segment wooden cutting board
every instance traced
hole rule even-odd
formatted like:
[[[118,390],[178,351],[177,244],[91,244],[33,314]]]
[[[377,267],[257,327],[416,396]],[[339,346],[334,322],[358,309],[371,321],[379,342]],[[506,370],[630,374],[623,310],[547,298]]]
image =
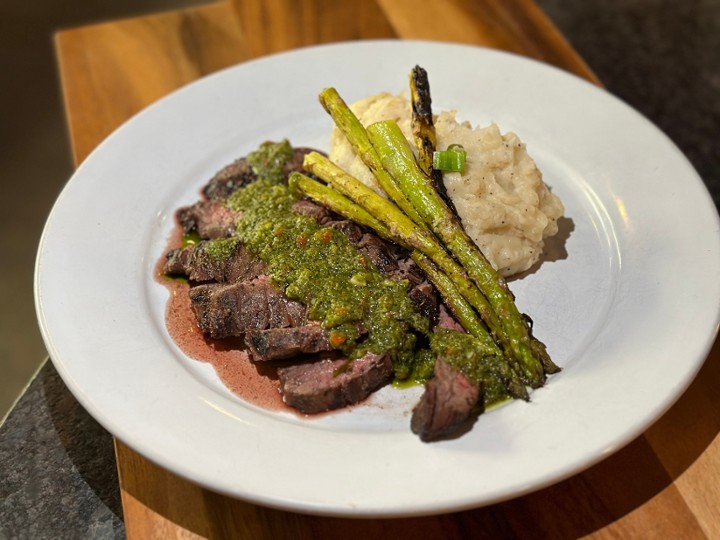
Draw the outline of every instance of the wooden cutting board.
[[[304,538],[494,538],[513,537],[544,538],[693,538],[720,537],[720,391],[720,348],[716,345],[695,382],[677,404],[641,437],[600,464],[542,491],[476,510],[438,516],[407,519],[355,520],[301,515],[263,507],[222,496],[191,483],[144,459],[120,441],[115,441],[127,538],[240,538],[263,539]],[[56,35],[56,47],[74,160],[78,165],[92,149],[125,120],[168,93],[204,75],[248,59],[301,46],[356,39],[388,38],[427,39],[481,45],[512,51],[558,66],[600,85],[599,80],[532,0],[267,0],[234,0],[183,10],[65,30]]]

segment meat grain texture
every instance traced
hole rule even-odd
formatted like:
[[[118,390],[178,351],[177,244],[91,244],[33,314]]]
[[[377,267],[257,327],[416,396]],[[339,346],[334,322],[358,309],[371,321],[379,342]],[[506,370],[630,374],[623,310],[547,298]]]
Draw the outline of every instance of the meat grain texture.
[[[501,133],[495,123],[485,127],[474,127],[467,122],[458,122],[454,110],[438,113],[434,118],[438,149],[443,150],[452,144],[461,144],[467,152],[466,166],[462,173],[444,173],[444,180],[447,191],[455,206],[467,233],[476,242],[495,269],[505,277],[526,271],[537,262],[542,254],[545,239],[558,233],[557,220],[563,215],[564,209],[561,201],[545,184],[541,173],[527,151],[524,143],[513,133]],[[380,120],[396,120],[407,139],[412,141],[410,101],[404,97],[382,92],[352,104],[351,108],[365,127]],[[338,129],[334,127],[330,143],[330,159],[367,185],[382,193],[373,175],[356,154]]]

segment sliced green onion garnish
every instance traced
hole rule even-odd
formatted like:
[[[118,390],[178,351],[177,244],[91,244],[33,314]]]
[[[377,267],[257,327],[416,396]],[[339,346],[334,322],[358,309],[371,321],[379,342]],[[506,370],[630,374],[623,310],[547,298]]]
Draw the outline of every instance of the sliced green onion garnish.
[[[451,144],[446,151],[435,151],[433,154],[433,168],[441,171],[458,172],[462,172],[464,169],[466,157],[466,152],[462,146],[458,144]]]

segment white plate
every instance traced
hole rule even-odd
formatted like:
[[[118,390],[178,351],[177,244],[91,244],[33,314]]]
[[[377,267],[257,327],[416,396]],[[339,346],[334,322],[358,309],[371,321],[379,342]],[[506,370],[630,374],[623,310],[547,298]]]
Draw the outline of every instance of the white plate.
[[[695,376],[714,340],[720,302],[720,248],[718,217],[699,177],[674,145],[644,118],[604,91],[557,69],[509,54],[472,47],[424,42],[378,41],[309,48],[245,63],[189,85],[134,117],[97,148],[68,183],[50,214],[39,249],[35,281],[38,317],[51,358],[70,390],[104,427],[147,458],[191,480],[225,494],[291,510],[332,515],[395,516],[442,512],[497,502],[554,483],[606,457],[637,436],[675,401]],[[503,131],[517,131],[567,208],[561,241],[551,245],[551,257],[537,271],[511,284],[522,310],[534,317],[536,332],[564,371],[532,395],[531,403],[514,402],[481,416],[472,431],[454,440],[425,445],[409,431],[409,396],[390,387],[363,407],[313,420],[257,409],[228,393],[208,366],[186,358],[168,337],[163,320],[167,291],[152,280],[152,271],[173,225],[173,210],[196,199],[199,188],[217,169],[268,139],[289,138],[293,144],[326,148],[331,123],[315,97],[324,86],[335,86],[349,102],[380,91],[404,92],[409,71],[416,63],[428,69],[436,110],[457,108],[461,118],[477,123],[497,122]]]

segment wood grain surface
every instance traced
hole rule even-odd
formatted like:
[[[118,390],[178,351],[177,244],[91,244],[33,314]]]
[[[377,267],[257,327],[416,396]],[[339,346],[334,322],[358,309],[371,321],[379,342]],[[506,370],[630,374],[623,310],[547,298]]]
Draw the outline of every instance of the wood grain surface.
[[[720,346],[716,344],[697,378],[678,402],[641,436],[621,450],[586,471],[540,491],[499,504],[463,512],[423,518],[356,520],[302,515],[264,507],[221,496],[182,479],[143,458],[119,441],[115,443],[128,539],[165,538],[247,538],[256,539],[335,538],[451,539],[480,538],[720,538]],[[599,84],[597,78],[532,0],[363,0],[339,2],[331,0],[235,0],[184,10],[66,30],[56,34],[56,46],[73,154],[77,164],[120,124],[167,93],[202,76],[250,58],[307,45],[357,39],[387,38],[426,39],[483,45],[508,50],[553,64]]]

